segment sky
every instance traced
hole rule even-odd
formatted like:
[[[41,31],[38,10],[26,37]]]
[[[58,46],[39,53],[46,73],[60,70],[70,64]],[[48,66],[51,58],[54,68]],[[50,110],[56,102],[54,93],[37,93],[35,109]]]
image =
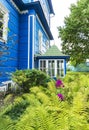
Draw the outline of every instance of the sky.
[[[70,12],[69,7],[70,9],[70,5],[73,3],[76,4],[77,0],[52,0],[53,7],[55,14],[55,15],[51,17],[51,31],[53,35],[54,39],[55,40],[51,41],[51,45],[55,44],[56,45],[61,49],[61,39],[58,38],[58,31],[57,27],[59,26],[63,26],[64,22],[64,17],[68,16]]]

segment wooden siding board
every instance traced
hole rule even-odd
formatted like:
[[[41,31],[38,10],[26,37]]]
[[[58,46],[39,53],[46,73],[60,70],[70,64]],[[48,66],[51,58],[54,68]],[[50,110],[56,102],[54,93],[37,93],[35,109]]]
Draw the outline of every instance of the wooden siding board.
[[[28,37],[20,36],[19,41],[19,45],[20,47],[20,44],[24,43],[22,42],[27,43]]]
[[[30,16],[30,53],[29,51],[30,55],[30,69],[32,69],[32,63],[34,59],[33,58],[33,38],[32,34],[34,30],[33,29],[33,16]]]
[[[27,67],[27,61],[28,53],[27,55],[28,49],[28,14],[24,15],[23,13],[21,16],[20,14],[20,19],[19,23],[20,21],[19,32],[19,51],[18,49],[19,54],[18,57],[19,55],[18,68],[21,69],[26,69]]]
[[[19,19],[19,15],[18,13],[14,8],[11,3],[6,1],[8,0],[2,0],[4,1],[0,1],[5,7],[6,8],[7,8],[9,12],[9,16],[8,27],[9,28],[8,35],[8,40],[6,44],[7,45],[9,49],[6,51],[9,52],[8,55],[3,55],[1,58],[1,60],[5,59],[7,60],[3,62],[0,66],[0,72],[4,74],[5,75],[0,76],[0,82],[2,79],[2,81],[6,79],[8,79],[9,76],[5,73],[7,72],[11,72],[10,73],[14,71],[15,71],[18,66],[18,48],[19,32],[19,21],[18,23]],[[3,42],[2,45],[4,45]]]
[[[8,27],[10,31],[13,30],[13,33],[17,35],[18,35],[18,28],[17,30],[18,26],[15,26],[15,24],[9,21]]]

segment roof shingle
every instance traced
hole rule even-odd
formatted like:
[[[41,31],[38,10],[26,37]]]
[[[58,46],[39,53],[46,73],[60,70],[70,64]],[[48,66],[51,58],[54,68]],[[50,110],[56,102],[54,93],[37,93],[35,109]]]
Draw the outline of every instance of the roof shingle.
[[[41,55],[43,56],[66,56],[64,57],[69,56],[62,53],[61,52],[56,45],[51,46],[45,53],[45,54]]]

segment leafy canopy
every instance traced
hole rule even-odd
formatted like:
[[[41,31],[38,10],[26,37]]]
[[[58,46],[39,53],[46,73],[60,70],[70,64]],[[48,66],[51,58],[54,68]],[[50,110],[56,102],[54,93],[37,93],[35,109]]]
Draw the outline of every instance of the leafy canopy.
[[[70,15],[66,17],[65,16],[64,22],[64,26],[61,27],[61,26],[58,27],[59,35],[60,39],[61,37],[62,43],[62,51],[67,54],[70,55],[71,58],[70,59],[73,65],[75,65],[75,66],[80,63],[85,61],[88,57],[89,59],[89,0],[79,0],[76,4],[72,4],[70,8]]]

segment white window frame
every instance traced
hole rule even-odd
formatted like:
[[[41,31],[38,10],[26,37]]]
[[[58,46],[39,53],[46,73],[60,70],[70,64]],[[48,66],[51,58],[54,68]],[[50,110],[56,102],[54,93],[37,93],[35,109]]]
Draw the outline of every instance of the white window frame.
[[[0,3],[0,11],[3,16],[3,18],[1,20],[2,21],[3,25],[2,24],[1,31],[2,31],[2,36],[0,37],[0,41],[5,42],[7,41],[7,33],[8,33],[8,20],[9,20],[9,11]],[[3,20],[3,21],[2,20]]]

